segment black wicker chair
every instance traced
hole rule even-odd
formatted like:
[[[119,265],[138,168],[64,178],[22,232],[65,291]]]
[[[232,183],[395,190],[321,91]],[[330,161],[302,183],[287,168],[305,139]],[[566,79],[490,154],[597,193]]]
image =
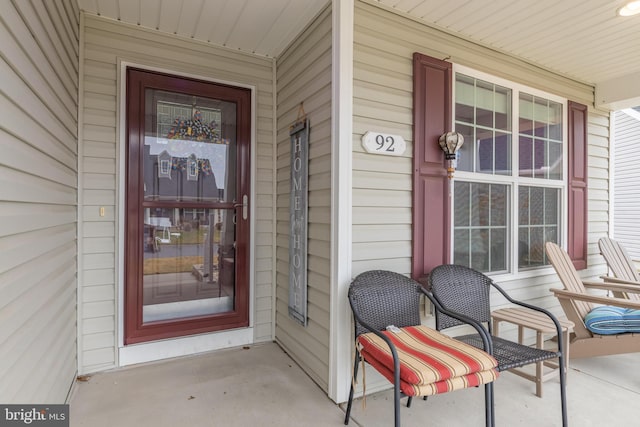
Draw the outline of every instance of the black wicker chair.
[[[388,346],[393,357],[393,366],[386,369],[388,379],[392,374],[394,386],[394,412],[395,426],[400,427],[400,398],[405,396],[400,387],[400,363],[396,347],[388,337],[381,332],[391,325],[400,328],[410,327],[420,325],[420,298],[422,291],[420,284],[400,274],[388,271],[375,270],[366,272],[359,275],[353,280],[348,292],[349,301],[354,315],[355,337],[357,342],[360,336],[370,332],[383,339],[382,347]],[[482,371],[483,376],[491,370],[493,376],[489,379],[485,378],[478,385],[485,384],[485,408],[486,426],[493,426],[493,411],[492,382],[497,376],[496,364],[494,359],[482,352],[492,363],[491,369]],[[370,357],[364,357],[365,350],[356,346],[353,373],[353,379],[357,377],[359,363],[362,359],[372,364]],[[354,393],[354,381],[352,381],[344,424],[349,423]],[[486,349],[490,348],[490,339],[486,338],[484,344]],[[439,337],[445,337],[432,329],[428,330]],[[411,405],[412,396],[408,396],[407,407]],[[426,400],[426,396],[434,393],[419,394]],[[451,343],[456,341],[446,337]],[[482,335],[482,328],[477,331]],[[471,386],[466,383],[465,387]],[[392,338],[397,339],[397,335]]]
[[[543,313],[551,319],[556,326],[558,338],[562,337],[562,331],[561,326],[556,317],[545,309],[515,300],[484,274],[467,267],[455,265],[442,265],[433,269],[429,276],[429,285],[425,292],[434,305],[436,314],[436,329],[441,330],[462,324],[456,317],[462,315],[472,319],[480,326],[486,325],[486,333],[491,336],[492,346],[492,353],[498,362],[498,370],[502,371],[523,366],[550,359],[558,358],[558,370],[560,378],[562,420],[563,426],[567,426],[566,391],[566,370],[564,344],[562,339],[558,339],[558,350],[553,352],[528,346],[492,335],[491,323],[490,294],[492,287],[505,297],[510,303]],[[475,334],[454,337],[478,348],[483,348],[483,342],[485,338]]]

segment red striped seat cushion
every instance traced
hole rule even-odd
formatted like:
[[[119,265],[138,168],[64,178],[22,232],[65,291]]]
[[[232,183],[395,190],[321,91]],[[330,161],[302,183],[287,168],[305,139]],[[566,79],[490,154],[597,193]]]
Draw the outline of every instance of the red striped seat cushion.
[[[400,362],[401,391],[410,396],[416,395],[426,396],[484,384],[495,380],[498,376],[496,360],[485,352],[467,344],[463,343],[425,326],[404,327],[397,333],[387,331],[383,332],[395,344]],[[389,380],[393,383],[393,359],[388,345],[379,337],[372,333],[359,335],[358,339],[364,359],[373,366]]]

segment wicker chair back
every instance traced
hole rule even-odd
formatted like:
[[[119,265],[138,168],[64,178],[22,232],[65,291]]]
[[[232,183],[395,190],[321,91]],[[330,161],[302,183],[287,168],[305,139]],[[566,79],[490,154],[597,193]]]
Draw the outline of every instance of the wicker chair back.
[[[432,270],[429,277],[432,294],[443,306],[450,310],[469,317],[481,323],[488,324],[491,318],[490,307],[490,298],[491,279],[479,272],[464,266],[448,264],[438,266]],[[465,324],[436,310],[436,329],[440,330],[459,325]]]
[[[419,284],[407,277],[395,272],[378,270],[372,270],[360,274],[353,281],[349,289],[348,296],[353,312],[357,314],[355,336],[370,332],[359,323],[358,318],[376,330],[382,330],[391,325],[398,327],[420,325],[420,295]]]

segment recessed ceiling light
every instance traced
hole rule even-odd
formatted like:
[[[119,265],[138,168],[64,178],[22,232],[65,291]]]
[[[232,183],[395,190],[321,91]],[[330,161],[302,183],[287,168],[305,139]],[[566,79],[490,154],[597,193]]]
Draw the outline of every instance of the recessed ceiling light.
[[[618,15],[621,16],[625,16],[623,17],[635,15],[640,13],[640,0],[635,0],[637,1],[631,1],[627,3],[617,11]]]

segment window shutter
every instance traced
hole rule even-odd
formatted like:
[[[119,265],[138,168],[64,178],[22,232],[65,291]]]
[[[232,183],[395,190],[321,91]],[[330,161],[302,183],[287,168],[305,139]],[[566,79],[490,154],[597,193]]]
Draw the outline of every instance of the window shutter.
[[[413,134],[414,138],[413,175],[413,225],[412,278],[417,279],[425,275],[438,265],[450,262],[450,236],[451,220],[448,181],[444,164],[444,155],[439,146],[438,139],[440,135],[452,129],[452,63],[415,53],[413,58],[414,98],[414,125]]]
[[[568,105],[568,172],[569,176],[568,195],[568,238],[567,251],[575,266],[578,270],[587,268],[587,154],[587,106],[569,100]]]

